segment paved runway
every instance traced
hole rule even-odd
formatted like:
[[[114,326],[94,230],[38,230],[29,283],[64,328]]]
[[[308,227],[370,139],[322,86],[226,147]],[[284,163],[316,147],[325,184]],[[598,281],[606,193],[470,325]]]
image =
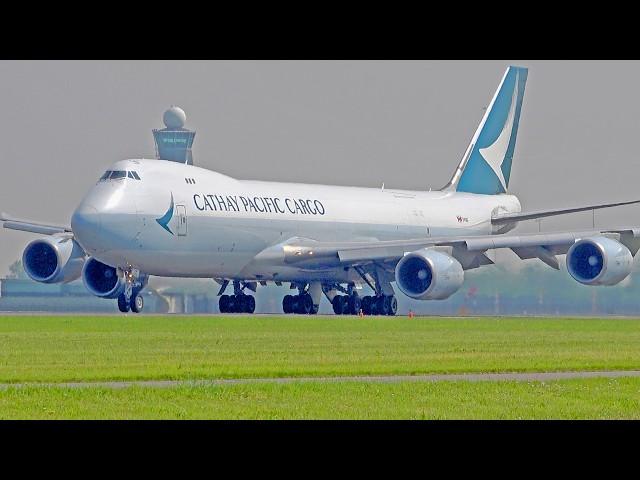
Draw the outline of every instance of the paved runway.
[[[478,382],[483,381],[514,381],[537,382],[570,379],[640,377],[640,370],[615,371],[578,371],[556,372],[502,373],[435,374],[413,375],[369,376],[308,377],[261,378],[196,380],[158,380],[124,381],[78,382],[50,383],[28,383],[0,384],[0,389],[32,387],[81,388],[92,387],[118,389],[136,386],[140,387],[167,388],[182,386],[236,385],[260,383],[286,384],[300,382],[308,383],[313,382],[329,383],[344,382],[384,383],[415,382],[462,381]]]
[[[118,317],[135,319],[141,317],[262,317],[304,318],[323,317],[336,317],[335,313],[319,313],[315,315],[301,316],[279,312],[267,313],[260,312],[252,314],[218,313],[163,313],[143,312],[139,314],[129,313],[124,314],[117,312],[61,312],[39,311],[0,311],[0,317],[8,316],[13,317],[19,316],[34,317],[42,316],[53,317]],[[605,314],[601,315],[581,314],[562,316],[555,315],[515,314],[475,314],[463,315],[457,314],[416,314],[414,319],[444,319],[496,318],[549,319],[576,319],[580,320],[591,319],[605,320],[610,319],[626,319],[636,321],[640,320],[639,315],[621,315]],[[365,318],[400,319],[408,319],[408,314],[403,312],[394,317],[372,316]],[[343,318],[358,318],[346,314]]]

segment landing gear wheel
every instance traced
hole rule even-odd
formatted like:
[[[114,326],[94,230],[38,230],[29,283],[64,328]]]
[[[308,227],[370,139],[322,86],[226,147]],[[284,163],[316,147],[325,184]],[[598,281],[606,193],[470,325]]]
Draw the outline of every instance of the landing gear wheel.
[[[371,315],[378,315],[380,314],[380,310],[379,305],[380,307],[379,297],[372,296],[371,298],[370,309]]]
[[[230,301],[229,295],[222,295],[219,300],[219,309],[220,313],[230,313],[229,307]]]
[[[352,315],[356,315],[358,314],[361,307],[361,301],[360,297],[356,294],[353,294],[348,297],[348,313]]]
[[[297,313],[302,314],[309,314],[313,306],[313,302],[311,296],[307,293],[297,296]]]
[[[119,295],[117,300],[119,311],[123,313],[127,313],[130,309],[130,305],[126,298],[125,294],[120,294],[122,295]]]
[[[236,298],[236,313],[246,313],[247,309],[247,296],[245,295],[237,295]]]
[[[396,299],[395,298],[394,296],[384,296],[384,315],[392,315],[391,311],[392,307],[392,300]]]
[[[290,314],[294,312],[294,297],[291,295],[285,295],[283,299],[282,306],[283,304],[283,312],[286,314]]]
[[[371,296],[364,296],[361,302],[361,307],[365,315],[369,315],[371,314],[371,310],[372,298]]]
[[[305,293],[303,302],[305,306],[305,313],[307,314],[311,314],[314,309],[314,306],[313,299],[309,293]]]
[[[245,299],[246,300],[244,305],[245,309],[244,308],[245,313],[253,314],[254,313],[256,304],[255,305],[255,300],[254,296],[250,295],[247,295]]]
[[[131,311],[135,313],[141,313],[144,307],[144,300],[142,296],[138,294],[134,296],[131,300],[131,305],[130,303]]]
[[[230,295],[229,298],[228,313],[236,313],[238,312],[239,302],[239,298],[235,295]]]
[[[332,304],[335,315],[342,315],[344,311],[344,296],[340,295],[335,295],[332,301]]]
[[[319,309],[319,305],[316,305],[314,304],[310,312],[308,312],[312,315],[316,315],[318,313]]]
[[[380,315],[387,315],[388,302],[387,297],[383,295],[383,296],[378,297],[376,302],[377,304],[377,313]]]
[[[391,316],[395,316],[397,312],[398,307],[398,303],[396,297],[394,296],[390,296],[389,299],[389,306],[387,315]]]

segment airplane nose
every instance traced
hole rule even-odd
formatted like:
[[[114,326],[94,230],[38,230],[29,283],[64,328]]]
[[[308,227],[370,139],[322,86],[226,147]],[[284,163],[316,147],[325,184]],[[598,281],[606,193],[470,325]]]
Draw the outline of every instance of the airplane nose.
[[[96,251],[99,247],[99,240],[101,236],[102,222],[101,215],[96,208],[88,204],[81,204],[72,216],[71,224],[74,235],[77,241],[86,249]]]

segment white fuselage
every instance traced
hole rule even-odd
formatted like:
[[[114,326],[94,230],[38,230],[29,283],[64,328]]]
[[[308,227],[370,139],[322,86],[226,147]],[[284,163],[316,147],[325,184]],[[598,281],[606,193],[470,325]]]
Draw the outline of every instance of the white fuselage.
[[[492,233],[491,214],[520,212],[519,200],[513,195],[479,195],[466,193],[435,191],[430,192],[238,180],[203,168],[159,160],[124,160],[111,165],[110,170],[135,171],[141,179],[125,178],[98,182],[88,193],[73,215],[72,228],[76,239],[88,254],[111,266],[136,268],[147,274],[174,277],[233,278],[248,280],[325,280],[346,281],[354,274],[339,268],[309,271],[277,261],[266,261],[257,255],[265,249],[295,237],[320,241],[363,241],[409,239],[451,235],[486,235]]]

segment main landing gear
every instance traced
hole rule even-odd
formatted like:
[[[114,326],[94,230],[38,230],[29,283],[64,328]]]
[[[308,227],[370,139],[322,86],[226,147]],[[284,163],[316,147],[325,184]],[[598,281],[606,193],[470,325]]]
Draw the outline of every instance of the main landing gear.
[[[317,314],[318,310],[318,305],[314,305],[311,295],[307,292],[296,295],[285,295],[282,304],[284,313],[288,314],[292,313],[303,314]]]
[[[334,313],[338,315],[357,315],[361,308],[361,299],[357,293],[353,292],[352,294],[348,295],[335,295],[331,301]]]
[[[309,283],[292,283],[292,288],[298,288],[298,295],[285,295],[282,304],[284,313],[289,314],[293,313],[300,314],[309,314],[314,315],[318,313],[322,288],[320,282],[313,282]]]
[[[364,315],[387,315],[392,316],[396,315],[398,306],[397,301],[394,295],[365,296],[361,298],[355,292],[350,295],[335,295],[332,301],[334,313],[338,315],[358,315],[361,308]]]
[[[222,295],[219,300],[219,309],[221,313],[254,313],[256,304],[254,296],[242,293],[239,295]]]
[[[361,267],[355,267],[356,271],[375,293],[373,296],[365,296],[360,298],[356,292],[354,283],[349,283],[346,288],[341,285],[336,283],[323,285],[323,291],[332,304],[334,313],[338,315],[357,315],[361,312],[365,315],[383,315],[394,316],[397,314],[398,304],[391,282],[392,278],[389,272],[377,266],[366,271]],[[341,295],[337,292],[341,292],[347,295]]]
[[[245,294],[243,290],[245,285],[241,286],[239,281],[233,281],[234,291],[234,295],[221,295],[219,301],[219,309],[220,313],[254,313],[256,305],[254,296]],[[221,290],[222,293],[229,282],[226,280]]]
[[[398,303],[396,297],[393,295],[380,295],[378,296],[365,296],[362,301],[362,310],[365,315],[382,315],[395,316],[398,308]]]
[[[148,281],[148,276],[140,273],[139,271],[131,269],[124,272],[125,288],[124,292],[118,296],[117,301],[119,311],[125,313],[131,311],[135,313],[141,313],[144,307],[144,298],[140,293],[146,285]]]

